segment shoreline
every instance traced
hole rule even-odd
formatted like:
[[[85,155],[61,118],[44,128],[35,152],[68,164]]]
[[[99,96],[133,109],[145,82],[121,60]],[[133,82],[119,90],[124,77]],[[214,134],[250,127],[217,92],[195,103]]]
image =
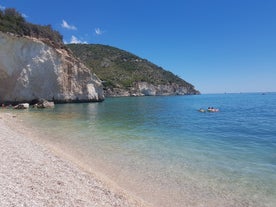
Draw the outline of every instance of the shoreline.
[[[105,128],[112,122],[102,123],[110,119],[97,120],[97,125],[93,124],[89,117],[94,117],[98,108],[91,107],[96,105],[73,105],[75,106],[65,105],[55,110],[43,111],[35,110],[0,110],[0,124],[9,128],[8,134],[12,133],[5,142],[12,142],[14,146],[20,148],[19,154],[25,154],[24,148],[29,154],[42,148],[59,159],[76,167],[90,178],[98,180],[102,186],[97,187],[93,190],[95,186],[91,186],[92,191],[98,193],[89,197],[85,195],[91,189],[80,191],[89,200],[97,199],[96,204],[84,202],[79,204],[71,199],[79,198],[77,193],[73,195],[67,190],[51,194],[45,193],[51,199],[58,195],[61,200],[61,204],[55,200],[55,205],[47,203],[39,205],[36,203],[24,206],[149,206],[167,207],[200,206],[211,207],[215,206],[234,207],[256,207],[274,207],[275,201],[273,194],[275,188],[274,184],[273,168],[263,171],[263,162],[255,164],[256,169],[251,167],[251,159],[248,160],[239,155],[234,155],[231,146],[210,140],[203,136],[193,141],[193,137],[187,137],[187,147],[174,148],[175,144],[168,146],[175,151],[166,151],[168,145],[162,145],[162,141],[146,142],[142,139],[126,139],[123,133],[113,137],[113,128]],[[0,189],[9,192],[15,187],[11,185],[6,188],[6,182],[9,178],[9,172],[15,173],[11,171],[0,169]],[[11,150],[3,145],[1,136],[5,130],[2,126],[0,133],[0,156],[7,154],[18,154],[17,150]],[[54,175],[61,174],[52,190],[59,189],[60,180],[68,177],[61,171],[48,175],[47,179],[41,178],[45,184]],[[220,151],[212,150],[216,147],[222,148],[227,145],[226,157],[222,156],[217,160],[213,159],[221,155]],[[29,140],[35,145],[34,151],[26,148],[24,144]],[[35,171],[41,175],[46,174],[40,165],[36,166]],[[12,178],[21,188],[22,179],[14,176]],[[4,205],[1,201],[7,199],[0,195],[0,202],[0,206],[19,206],[14,204]],[[21,196],[22,191],[8,195],[7,198]],[[25,137],[25,142],[18,142],[16,136]],[[32,198],[32,192],[27,192],[25,198]],[[55,165],[55,161],[46,156],[47,160]],[[24,177],[30,174],[27,165]],[[186,114],[189,116],[198,113],[191,107],[194,112]],[[76,187],[81,186],[87,187],[85,183],[81,182]],[[251,153],[250,148],[246,147],[244,152]],[[74,181],[78,178],[78,174],[70,178]],[[40,185],[37,191],[44,187],[49,185]],[[172,153],[178,157],[172,157],[168,152]],[[23,163],[31,163],[27,160],[23,159]],[[0,161],[1,167],[7,165],[4,163]],[[26,186],[22,192],[29,190]],[[102,105],[109,109],[110,105]],[[88,115],[80,113],[84,110]],[[66,167],[58,167],[58,169],[66,169]],[[102,197],[97,190],[103,192]],[[70,204],[63,202],[68,199]],[[147,149],[141,151],[139,147]],[[33,189],[32,183],[28,185]],[[21,198],[20,204],[24,205]],[[114,200],[114,194],[118,195]],[[107,202],[105,196],[109,197]],[[236,117],[236,113],[231,114]],[[105,140],[110,138],[114,140]],[[246,170],[243,166],[247,166]]]
[[[128,206],[137,207],[150,206],[140,199],[133,196],[121,189],[112,182],[105,179],[92,170],[88,171],[73,160],[47,145],[40,142],[36,139],[37,134],[32,134],[29,129],[25,128],[17,116],[17,115],[9,111],[0,111],[0,162],[1,166],[0,173],[0,186],[3,193],[0,194],[0,206],[16,206],[20,205],[27,206],[106,206],[126,207]]]

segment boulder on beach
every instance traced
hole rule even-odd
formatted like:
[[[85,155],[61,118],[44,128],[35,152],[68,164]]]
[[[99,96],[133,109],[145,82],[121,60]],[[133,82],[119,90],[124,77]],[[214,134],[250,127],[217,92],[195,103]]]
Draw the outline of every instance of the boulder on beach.
[[[21,103],[13,107],[15,109],[28,109],[29,107],[29,103]]]
[[[34,105],[34,107],[41,108],[54,108],[55,105],[54,102],[51,102],[44,99],[41,99],[37,100],[37,101]]]

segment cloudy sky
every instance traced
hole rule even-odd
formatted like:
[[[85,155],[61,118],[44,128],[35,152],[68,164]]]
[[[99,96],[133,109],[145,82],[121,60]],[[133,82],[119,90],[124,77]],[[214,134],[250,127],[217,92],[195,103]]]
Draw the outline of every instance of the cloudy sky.
[[[27,21],[44,25],[50,24],[63,35],[65,43],[106,44],[126,50],[150,61],[174,73],[192,84],[203,93],[245,92],[276,91],[276,0],[172,0],[168,1],[152,0],[80,0],[76,1],[54,0],[41,1],[35,0],[0,0],[0,9],[11,7],[16,9],[24,15]]]

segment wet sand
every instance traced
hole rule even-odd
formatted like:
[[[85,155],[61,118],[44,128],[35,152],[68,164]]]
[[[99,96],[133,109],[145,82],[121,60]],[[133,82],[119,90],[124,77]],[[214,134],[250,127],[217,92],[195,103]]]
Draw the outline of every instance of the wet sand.
[[[124,207],[131,206],[136,207],[149,206],[141,200],[130,195],[122,189],[115,187],[108,182],[98,177],[91,172],[87,172],[79,166],[40,143],[36,142],[36,138],[31,136],[38,136],[32,134],[29,129],[23,127],[20,123],[20,118],[12,113],[0,111],[0,190],[0,206],[10,207],[11,206],[40,206],[67,207],[102,206],[107,207],[120,206]]]

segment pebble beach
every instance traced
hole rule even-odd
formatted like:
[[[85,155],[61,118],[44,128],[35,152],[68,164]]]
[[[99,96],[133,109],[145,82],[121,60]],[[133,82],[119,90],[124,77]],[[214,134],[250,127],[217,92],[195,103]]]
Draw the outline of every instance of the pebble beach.
[[[4,112],[0,112],[0,197],[0,206],[10,207],[13,206],[34,206],[38,207],[43,206],[68,207],[76,206],[80,207],[103,206],[108,207],[131,206],[136,207],[149,206],[140,200],[129,195],[121,189],[112,186],[108,183],[89,172],[85,172],[81,167],[71,161],[60,156],[53,151],[42,144],[35,141],[34,135],[21,125],[20,118],[12,113]]]

